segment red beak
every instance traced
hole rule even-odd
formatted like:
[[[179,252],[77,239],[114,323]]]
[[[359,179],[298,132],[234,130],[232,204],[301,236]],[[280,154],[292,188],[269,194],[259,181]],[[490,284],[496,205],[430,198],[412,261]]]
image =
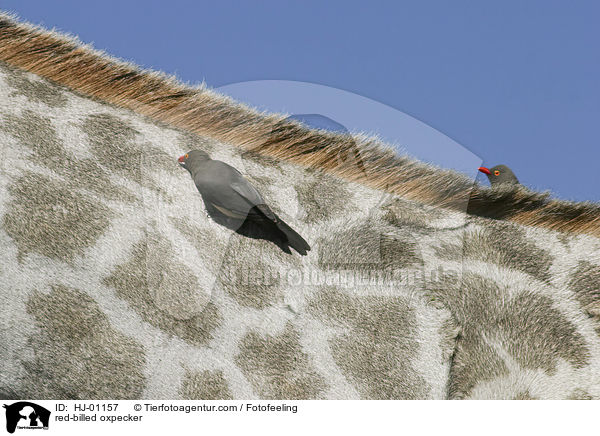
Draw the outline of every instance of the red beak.
[[[485,167],[479,167],[478,169],[479,171],[488,175],[491,175],[491,173],[489,169]]]
[[[184,162],[185,156],[181,156],[178,158],[178,162],[180,163],[183,163]]]

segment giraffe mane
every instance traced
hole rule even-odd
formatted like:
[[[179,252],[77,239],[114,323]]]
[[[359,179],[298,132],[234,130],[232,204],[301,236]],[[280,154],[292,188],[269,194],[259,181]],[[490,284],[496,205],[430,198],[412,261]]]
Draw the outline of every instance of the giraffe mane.
[[[307,128],[297,122],[284,119],[286,115],[262,113],[208,89],[204,85],[191,86],[163,73],[142,69],[135,65],[115,58],[82,43],[76,38],[18,21],[14,15],[0,13],[0,60],[70,88],[77,93],[133,111],[158,121],[198,134],[225,141],[250,151],[321,170],[381,190],[430,205],[467,212],[472,215],[493,219],[503,220],[565,232],[587,234],[600,237],[600,204],[591,202],[574,202],[552,198],[549,193],[532,191],[522,186],[492,189],[482,186],[457,171],[443,169],[399,155],[389,146],[375,138],[364,135],[352,136]],[[350,156],[341,163],[339,155]]]

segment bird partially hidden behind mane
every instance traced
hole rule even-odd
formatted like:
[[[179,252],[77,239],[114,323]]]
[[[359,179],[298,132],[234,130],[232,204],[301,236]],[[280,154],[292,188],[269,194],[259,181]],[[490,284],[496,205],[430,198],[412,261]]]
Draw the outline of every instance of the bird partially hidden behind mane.
[[[485,167],[479,167],[479,171],[486,175],[492,187],[497,186],[501,184],[510,184],[514,185],[521,184],[511,169],[505,165],[498,165],[489,169]]]
[[[193,150],[178,158],[179,164],[189,172],[196,186],[202,197],[209,216],[216,222],[244,236],[256,239],[270,240],[286,253],[291,254],[290,247],[302,255],[306,255],[311,248],[303,238],[271,210],[259,192],[236,169],[221,161],[211,159],[208,154],[200,150]]]

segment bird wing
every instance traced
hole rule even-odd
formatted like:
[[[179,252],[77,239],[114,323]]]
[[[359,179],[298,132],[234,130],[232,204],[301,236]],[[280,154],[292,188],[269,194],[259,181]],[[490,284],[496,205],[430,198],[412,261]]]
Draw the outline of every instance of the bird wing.
[[[266,203],[258,191],[247,181],[240,175],[239,179],[234,181],[230,184],[231,188],[234,191],[249,202],[253,206]]]
[[[252,209],[256,206],[263,205],[265,201],[255,187],[250,184],[236,169],[223,162],[217,161],[211,161],[212,165],[199,175],[195,180],[196,185],[204,200],[209,203],[220,212],[230,217],[243,219],[255,213]]]
[[[251,203],[251,209],[246,214],[252,218],[263,219],[265,217],[269,220],[275,222],[277,221],[277,217],[266,204],[264,200],[260,194],[250,183],[243,179],[243,183],[232,183],[231,185],[232,189],[242,197]]]

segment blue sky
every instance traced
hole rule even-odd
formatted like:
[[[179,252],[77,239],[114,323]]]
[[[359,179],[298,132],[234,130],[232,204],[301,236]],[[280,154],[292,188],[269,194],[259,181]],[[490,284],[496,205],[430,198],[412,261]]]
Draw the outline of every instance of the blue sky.
[[[309,82],[352,92],[396,109],[427,124],[480,157],[490,166],[501,162],[512,167],[522,183],[566,199],[600,201],[599,176],[600,76],[600,2],[513,1],[493,2],[462,1],[371,3],[301,1],[293,3],[277,1],[249,2],[120,1],[84,2],[78,1],[0,0],[0,9],[16,12],[23,19],[77,35],[85,42],[144,67],[165,71],[194,84],[202,81],[214,88],[239,82],[261,80],[287,80]]]

